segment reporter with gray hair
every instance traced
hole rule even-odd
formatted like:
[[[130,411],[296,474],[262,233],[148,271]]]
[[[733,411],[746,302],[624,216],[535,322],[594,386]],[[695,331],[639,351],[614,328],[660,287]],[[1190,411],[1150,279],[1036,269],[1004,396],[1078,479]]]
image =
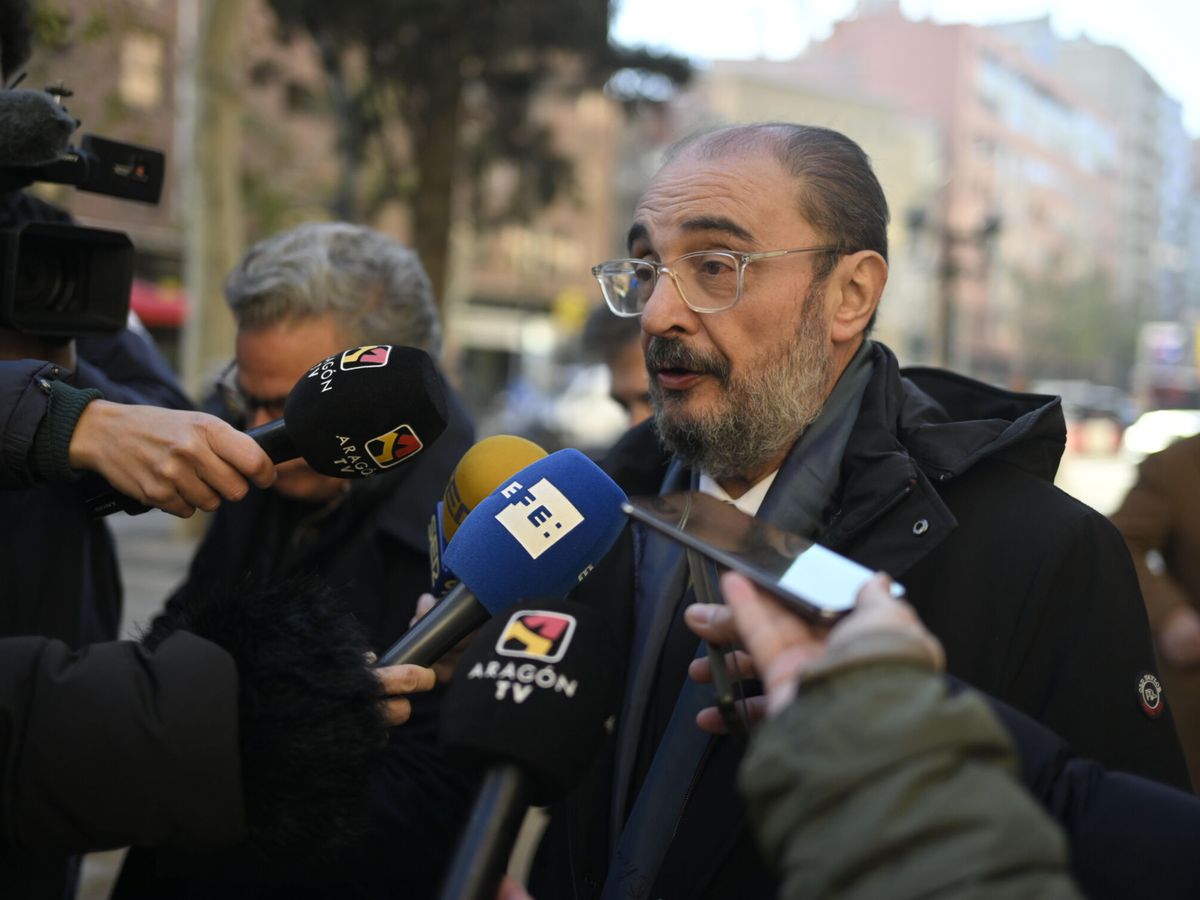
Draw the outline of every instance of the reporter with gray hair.
[[[344,480],[321,475],[299,458],[277,466],[277,478],[270,490],[252,490],[243,502],[219,508],[191,564],[186,580],[166,603],[168,613],[202,595],[237,585],[253,590],[282,578],[310,578],[340,595],[376,653],[390,646],[408,627],[418,598],[430,585],[427,523],[460,457],[473,444],[473,426],[460,400],[447,384],[448,425],[437,440],[379,478]],[[280,417],[287,393],[314,363],[354,345],[389,344],[419,347],[437,361],[440,348],[440,323],[428,278],[415,252],[375,229],[346,223],[308,223],[268,238],[251,247],[226,280],[225,296],[237,323],[235,356],[217,383],[222,415],[241,427],[255,427]],[[438,690],[413,700],[411,720],[396,731],[371,775],[372,831],[340,855],[317,859],[301,852],[265,855],[242,848],[200,856],[132,851],[113,896],[119,900],[141,897],[298,897],[417,895],[436,889],[437,864],[453,847],[456,830],[469,801],[467,787],[445,767],[435,745]]]

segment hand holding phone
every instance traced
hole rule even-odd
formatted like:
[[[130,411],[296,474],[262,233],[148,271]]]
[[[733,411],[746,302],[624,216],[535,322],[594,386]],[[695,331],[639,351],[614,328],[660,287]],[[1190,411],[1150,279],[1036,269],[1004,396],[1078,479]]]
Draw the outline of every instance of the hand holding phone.
[[[779,596],[792,611],[813,623],[831,623],[853,610],[858,592],[874,576],[874,571],[811,541],[755,518],[708,494],[692,491],[655,496],[631,497],[624,505],[624,511],[636,520],[681,543],[727,569],[740,572],[756,584]],[[904,597],[904,587],[893,583],[892,595]]]

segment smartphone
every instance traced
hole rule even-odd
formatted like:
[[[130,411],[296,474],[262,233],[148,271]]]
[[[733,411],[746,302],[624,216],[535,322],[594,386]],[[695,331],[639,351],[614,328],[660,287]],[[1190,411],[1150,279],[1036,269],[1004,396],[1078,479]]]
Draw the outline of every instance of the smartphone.
[[[807,539],[778,528],[706,493],[691,491],[655,496],[630,497],[622,507],[630,517],[702,554],[724,568],[740,572],[756,584],[774,594],[799,615],[812,622],[831,622],[853,610],[859,589],[875,574],[872,570]],[[903,587],[893,582],[892,592],[895,597],[905,596]]]

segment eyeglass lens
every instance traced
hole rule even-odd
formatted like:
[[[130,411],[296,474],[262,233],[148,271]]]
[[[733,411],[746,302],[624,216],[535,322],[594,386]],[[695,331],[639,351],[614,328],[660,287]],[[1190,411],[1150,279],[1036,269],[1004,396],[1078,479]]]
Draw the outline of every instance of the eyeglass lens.
[[[686,255],[674,261],[667,270],[675,279],[676,285],[692,308],[718,310],[730,306],[736,301],[738,292],[738,259],[731,254],[719,252],[707,252]],[[603,274],[609,294],[623,311],[633,312],[643,310],[653,291],[660,269],[649,262],[623,261],[604,269]]]

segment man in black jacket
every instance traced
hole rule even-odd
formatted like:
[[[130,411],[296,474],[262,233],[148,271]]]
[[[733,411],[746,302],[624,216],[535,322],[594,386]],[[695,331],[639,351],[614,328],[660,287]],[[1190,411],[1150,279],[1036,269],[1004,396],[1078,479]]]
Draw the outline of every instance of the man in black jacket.
[[[605,467],[630,494],[698,488],[893,576],[906,585],[912,603],[946,648],[948,670],[1046,723],[1079,750],[1109,765],[1186,786],[1186,774],[1169,714],[1138,691],[1155,664],[1129,554],[1103,517],[1055,489],[1052,479],[1066,437],[1058,401],[1003,391],[948,373],[924,370],[901,374],[893,354],[867,337],[887,276],[887,204],[865,154],[850,140],[829,129],[773,124],[728,128],[689,141],[671,155],[643,196],[629,234],[629,256],[594,268],[609,307],[618,315],[640,315],[655,414],[653,424],[633,429],[610,454]],[[745,745],[736,737],[710,738],[695,727],[695,712],[711,703],[707,690],[686,682],[686,671],[699,646],[681,619],[691,595],[682,549],[633,527],[579,590],[581,598],[611,608],[629,646],[626,694],[613,745],[603,764],[554,817],[532,881],[534,895],[697,897],[769,896],[776,887],[746,831],[733,777]]]
[[[295,576],[314,577],[337,592],[367,634],[372,649],[380,654],[408,628],[418,598],[430,587],[428,521],[460,457],[471,445],[474,430],[459,398],[447,387],[448,425],[438,440],[384,475],[370,479],[338,480],[313,471],[301,458],[279,465],[275,485],[219,510],[193,560],[187,578],[167,603],[168,613],[204,594],[233,585],[252,587]],[[429,282],[415,253],[377,230],[343,223],[312,223],[270,237],[251,248],[226,281],[226,296],[238,325],[235,361],[222,377],[221,391],[229,412],[241,425],[253,427],[279,417],[289,389],[315,362],[352,346],[382,343],[416,346],[437,359],[441,332]],[[372,776],[372,832],[338,857],[313,858],[301,852],[268,856],[243,849],[200,856],[131,850],[114,894],[116,898],[220,897],[303,897],[422,896],[435,891],[467,802],[468,787],[446,768],[435,746],[437,692],[414,700],[412,719],[396,733]]]

